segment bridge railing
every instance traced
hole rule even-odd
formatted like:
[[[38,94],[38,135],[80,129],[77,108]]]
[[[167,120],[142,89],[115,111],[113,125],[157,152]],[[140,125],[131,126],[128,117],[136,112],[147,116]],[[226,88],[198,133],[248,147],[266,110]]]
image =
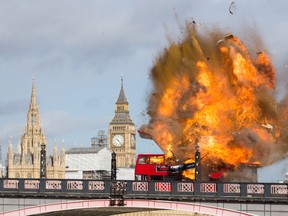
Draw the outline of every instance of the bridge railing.
[[[285,202],[288,202],[288,184],[276,183],[248,183],[226,182],[204,182],[182,181],[114,181],[113,183],[117,185],[116,192],[121,190],[125,192],[125,196],[131,198],[148,198],[170,199],[174,198],[179,200],[184,199],[206,198],[221,199],[237,199],[248,200],[252,199],[265,200],[277,200]],[[105,198],[109,197],[111,192],[111,181],[107,180],[77,179],[0,179],[0,195],[21,195],[25,196],[29,195],[34,196],[49,196],[82,197]]]
[[[160,196],[164,197],[166,196],[171,198],[172,197],[183,199],[197,197],[232,198],[239,199],[237,198],[248,199],[252,198],[257,199],[276,199],[287,200],[288,196],[288,184],[268,183],[258,183],[216,182],[192,182],[188,181],[172,182],[160,182],[156,181],[150,182],[145,182],[135,181],[133,182],[128,182],[127,194],[132,195]]]

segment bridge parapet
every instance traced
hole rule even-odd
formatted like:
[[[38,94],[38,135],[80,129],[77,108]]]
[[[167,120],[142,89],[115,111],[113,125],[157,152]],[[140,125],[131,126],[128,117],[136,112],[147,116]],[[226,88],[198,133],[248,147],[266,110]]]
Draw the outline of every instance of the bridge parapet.
[[[252,183],[222,182],[204,182],[182,181],[117,181],[121,186],[121,190],[125,190],[125,197],[130,198],[150,198],[184,200],[202,199],[225,200],[238,200],[247,201],[251,200],[265,202],[269,201],[278,202],[288,202],[288,185],[281,183]],[[0,179],[0,193],[3,197],[4,195],[35,196],[48,196],[65,197],[110,198],[111,181],[107,180],[69,179]]]

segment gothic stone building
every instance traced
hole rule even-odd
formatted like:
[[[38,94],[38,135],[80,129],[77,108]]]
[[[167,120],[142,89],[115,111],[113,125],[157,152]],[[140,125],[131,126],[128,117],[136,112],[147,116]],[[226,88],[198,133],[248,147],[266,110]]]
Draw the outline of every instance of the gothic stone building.
[[[46,153],[48,148],[46,138],[40,122],[40,114],[37,103],[36,98],[36,92],[35,87],[34,80],[33,78],[31,99],[27,116],[27,123],[21,139],[19,140],[17,153],[13,153],[12,144],[12,140],[9,141],[8,154],[8,165],[7,169],[8,178],[40,178],[40,154],[41,146],[45,145]],[[60,154],[58,154],[57,148],[55,145],[54,150],[54,155],[46,158],[46,168],[45,173],[47,178],[65,178],[65,151],[63,146]]]

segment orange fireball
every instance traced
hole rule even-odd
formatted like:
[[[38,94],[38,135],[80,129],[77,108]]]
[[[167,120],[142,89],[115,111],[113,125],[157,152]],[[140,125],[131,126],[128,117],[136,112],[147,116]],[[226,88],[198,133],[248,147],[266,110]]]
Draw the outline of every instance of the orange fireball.
[[[280,116],[287,113],[287,109],[281,108],[282,113],[277,110],[278,105],[274,96],[275,80],[275,70],[267,54],[256,50],[249,52],[239,38],[233,35],[226,35],[219,31],[212,31],[204,34],[188,23],[187,30],[183,40],[178,43],[173,43],[156,59],[155,64],[151,71],[151,78],[153,82],[153,87],[150,98],[148,112],[151,120],[145,130],[150,134],[166,155],[173,153],[184,162],[189,159],[194,159],[195,145],[199,144],[202,155],[207,155],[202,161],[202,167],[209,167],[210,163],[218,164],[222,163],[233,166],[236,170],[241,163],[257,163],[264,166],[283,158],[288,149],[288,145],[284,142],[284,132],[288,129]]]

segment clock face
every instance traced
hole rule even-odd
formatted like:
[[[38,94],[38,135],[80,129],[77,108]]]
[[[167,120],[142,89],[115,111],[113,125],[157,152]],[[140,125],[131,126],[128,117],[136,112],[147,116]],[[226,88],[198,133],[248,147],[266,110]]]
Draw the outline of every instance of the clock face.
[[[112,140],[112,143],[117,147],[119,147],[123,145],[124,141],[124,137],[122,135],[118,134],[114,136]]]

